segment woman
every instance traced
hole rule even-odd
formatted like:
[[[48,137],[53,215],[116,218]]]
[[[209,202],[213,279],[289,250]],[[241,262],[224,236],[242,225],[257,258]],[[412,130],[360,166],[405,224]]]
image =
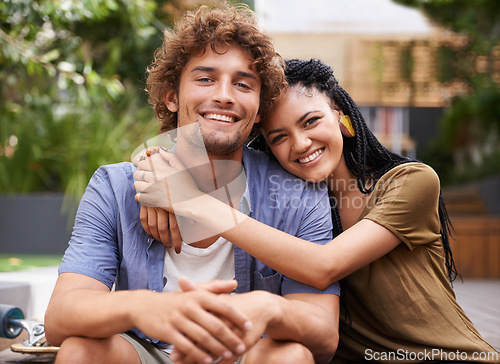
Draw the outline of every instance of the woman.
[[[187,202],[176,207],[176,212],[220,231],[225,231],[223,215],[243,222],[221,234],[227,239],[274,269],[296,280],[320,288],[342,279],[343,309],[341,313],[340,342],[334,361],[386,360],[390,362],[455,361],[499,362],[498,352],[483,340],[456,301],[450,282],[457,276],[448,239],[448,219],[441,196],[438,176],[429,166],[394,154],[381,145],[367,127],[359,110],[348,94],[339,86],[330,67],[317,60],[289,60],[285,69],[290,88],[276,102],[271,113],[262,126],[262,133],[273,155],[285,169],[303,179],[314,182],[326,180],[332,196],[332,216],[341,234],[324,246],[311,244],[244,217],[234,210],[229,213],[226,205],[208,196],[197,197],[195,206]],[[161,153],[173,166],[178,164],[170,153]],[[147,196],[140,195],[143,202]]]

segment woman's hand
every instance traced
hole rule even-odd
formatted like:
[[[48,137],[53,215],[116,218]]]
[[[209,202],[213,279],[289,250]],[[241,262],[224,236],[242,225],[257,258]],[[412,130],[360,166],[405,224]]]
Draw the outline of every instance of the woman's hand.
[[[149,206],[162,208],[169,212],[173,212],[176,206],[175,213],[183,216],[184,211],[181,207],[188,207],[189,204],[181,204],[202,195],[190,174],[175,155],[161,148],[146,149],[146,156],[142,156],[138,164],[138,169],[134,174],[135,182],[134,187],[138,192],[136,195],[136,200],[141,203]]]

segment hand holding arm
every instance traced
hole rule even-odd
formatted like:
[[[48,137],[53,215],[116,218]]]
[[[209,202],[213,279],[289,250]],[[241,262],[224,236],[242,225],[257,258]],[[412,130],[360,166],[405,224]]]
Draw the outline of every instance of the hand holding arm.
[[[140,217],[141,223],[146,233],[162,243],[167,247],[174,247],[176,253],[180,253],[182,248],[182,239],[180,226],[174,211],[174,202],[189,200],[201,194],[191,176],[174,154],[158,147],[156,154],[148,152],[149,156],[136,161],[138,168],[134,175],[136,181],[134,186],[137,190],[136,200],[142,203],[140,211]],[[189,222],[185,220],[180,222],[185,226]],[[191,194],[185,195],[189,190]]]
[[[190,174],[182,165],[174,154],[161,150],[139,162],[139,169],[134,175],[136,181],[133,186],[137,189],[136,200],[142,204],[140,218],[145,231],[168,247],[174,246],[177,253],[181,252],[182,240],[189,244],[218,234],[220,231],[214,231],[209,228],[202,227],[189,217],[193,210],[197,209],[198,205],[205,196],[218,201],[223,200],[226,207],[224,219],[231,228],[236,222],[229,205],[237,203],[235,199],[227,201],[231,188],[231,194],[236,191],[235,186],[242,187],[241,177],[234,179],[232,184],[221,186],[207,194],[199,191]],[[216,166],[220,170],[224,170],[224,166]]]
[[[134,187],[138,192],[136,196],[136,200],[144,204],[155,207],[159,207],[170,212],[174,212],[174,207],[181,205],[179,203],[191,200],[203,195],[194,181],[188,170],[184,167],[178,158],[172,153],[160,148],[158,153],[149,154],[145,159],[141,160],[138,164],[138,169],[134,174],[135,182]],[[181,211],[180,215],[184,216]]]

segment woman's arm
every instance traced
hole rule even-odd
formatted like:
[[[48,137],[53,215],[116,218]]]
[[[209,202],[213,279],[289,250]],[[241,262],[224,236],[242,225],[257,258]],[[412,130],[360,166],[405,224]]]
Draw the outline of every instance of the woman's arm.
[[[339,280],[388,253],[400,243],[400,239],[387,229],[369,219],[363,219],[325,245],[318,245],[293,236],[264,224],[251,218],[208,195],[197,197],[195,203],[181,208],[186,215],[208,227],[265,264],[285,275],[300,282],[322,289],[334,282]]]
[[[173,168],[169,168],[159,155],[152,155],[150,160],[139,163],[140,170],[136,174],[137,181],[134,185],[139,192],[135,198],[139,201],[197,221],[210,228],[214,234],[220,235],[275,270],[297,281],[322,289],[386,254],[401,242],[393,233],[375,222],[365,219],[357,223],[330,242],[324,245],[315,244],[290,235],[255,220],[213,197],[207,194],[201,194],[199,190],[191,191],[195,185],[186,170],[182,170],[174,156],[168,153],[160,152],[163,158],[169,162]],[[174,183],[169,182],[170,175],[175,177]],[[141,169],[146,169],[149,174],[143,175]],[[153,172],[149,167],[154,164],[154,179]]]
[[[214,233],[222,236],[232,243],[280,273],[300,282],[321,289],[325,288],[332,283],[339,280],[388,253],[401,242],[392,232],[371,220],[363,219],[325,245],[318,245],[293,236],[255,220],[209,195],[203,195],[183,202],[176,203],[173,209],[165,204],[161,207],[197,221],[205,226],[209,227]],[[139,194],[139,202],[144,202],[146,196]]]

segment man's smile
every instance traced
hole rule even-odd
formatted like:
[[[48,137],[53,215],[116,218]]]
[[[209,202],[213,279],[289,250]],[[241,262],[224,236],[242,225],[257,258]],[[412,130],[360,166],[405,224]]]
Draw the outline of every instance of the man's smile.
[[[202,115],[203,117],[208,119],[213,120],[219,121],[232,123],[236,121],[236,119],[234,116],[224,115],[212,113],[207,113]]]

